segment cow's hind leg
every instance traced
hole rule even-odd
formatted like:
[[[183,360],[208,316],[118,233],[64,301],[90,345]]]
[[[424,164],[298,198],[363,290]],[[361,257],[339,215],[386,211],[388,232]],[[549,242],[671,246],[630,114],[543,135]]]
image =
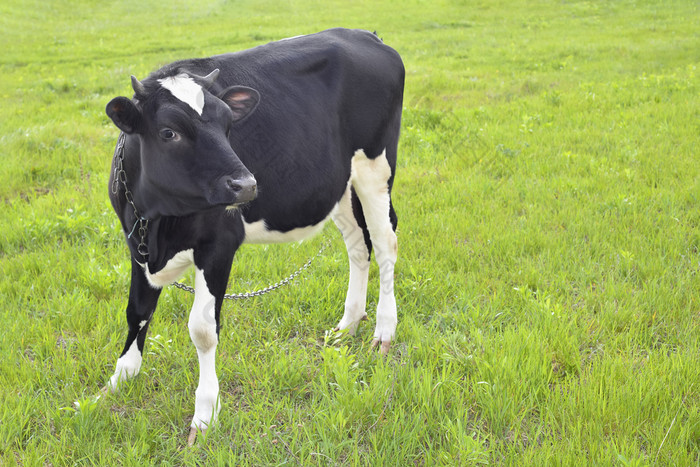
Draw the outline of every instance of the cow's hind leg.
[[[352,175],[351,182],[359,198],[379,268],[380,280],[380,292],[377,310],[377,320],[374,335],[373,347],[381,344],[381,352],[387,354],[391,341],[394,337],[397,324],[396,300],[394,294],[394,268],[397,258],[398,248],[395,230],[396,218],[392,208],[390,195],[393,170],[386,156],[386,151],[373,159],[369,159],[364,151],[358,150],[355,154],[352,161]]]
[[[371,246],[360,203],[356,193],[349,186],[338,207],[333,219],[342,234],[347,250],[349,262],[349,281],[343,316],[335,329],[340,330],[347,329],[350,334],[354,335],[360,321],[366,319],[366,303],[368,276],[370,262]]]

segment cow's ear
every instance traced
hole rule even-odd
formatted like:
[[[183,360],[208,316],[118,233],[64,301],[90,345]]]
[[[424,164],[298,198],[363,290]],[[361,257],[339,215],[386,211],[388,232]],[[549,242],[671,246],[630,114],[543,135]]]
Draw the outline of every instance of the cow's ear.
[[[219,96],[233,111],[233,121],[236,122],[243,120],[255,110],[260,100],[260,95],[257,90],[243,86],[233,86],[224,90]]]
[[[106,113],[112,120],[117,127],[127,134],[139,133],[141,129],[142,115],[140,111],[132,101],[125,97],[116,97],[109,102],[106,107]]]

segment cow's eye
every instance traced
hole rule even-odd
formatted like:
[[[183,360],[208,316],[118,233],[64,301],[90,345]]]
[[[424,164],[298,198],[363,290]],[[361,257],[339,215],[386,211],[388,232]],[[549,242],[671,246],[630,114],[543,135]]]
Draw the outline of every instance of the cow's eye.
[[[164,140],[172,141],[175,140],[175,141],[179,139],[179,135],[175,132],[169,128],[165,128],[160,131],[160,137]]]

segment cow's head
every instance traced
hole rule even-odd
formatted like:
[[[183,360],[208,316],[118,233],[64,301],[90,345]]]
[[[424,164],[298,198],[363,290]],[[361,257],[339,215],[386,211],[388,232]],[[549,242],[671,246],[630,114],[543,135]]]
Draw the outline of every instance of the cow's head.
[[[138,136],[139,145],[127,145],[140,148],[140,172],[136,180],[130,180],[132,190],[146,217],[165,215],[183,216],[216,206],[233,206],[252,201],[257,195],[256,180],[240,160],[230,145],[229,134],[234,124],[244,119],[258,106],[259,95],[256,90],[242,86],[232,86],[215,95],[210,92],[219,73],[218,69],[204,77],[184,73],[159,79],[149,78],[142,83],[132,76],[132,86],[135,92],[134,100],[118,96],[107,104],[106,113],[125,134]]]

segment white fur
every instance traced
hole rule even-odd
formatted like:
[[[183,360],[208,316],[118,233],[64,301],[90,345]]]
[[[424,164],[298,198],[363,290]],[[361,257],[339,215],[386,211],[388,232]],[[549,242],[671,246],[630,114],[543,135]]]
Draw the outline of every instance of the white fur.
[[[344,315],[336,327],[341,330],[347,329],[349,333],[354,335],[360,321],[366,317],[366,301],[369,267],[370,263],[368,250],[364,239],[364,235],[353,214],[351,200],[351,191],[349,187],[341,200],[337,211],[333,218],[334,222],[342,233],[345,242],[348,255],[350,269],[349,274],[348,289],[345,302]]]
[[[195,299],[190,313],[188,325],[190,337],[197,350],[199,362],[199,382],[195,394],[195,411],[191,426],[203,430],[207,429],[216,419],[220,410],[219,395],[219,385],[215,365],[216,350],[218,341],[215,318],[215,299],[209,290],[202,270],[196,268],[195,279]]]
[[[185,74],[173,76],[158,80],[158,81],[164,88],[170,91],[173,96],[187,104],[201,116],[204,108],[204,95],[202,87],[195,82],[192,78]]]
[[[277,243],[298,242],[313,237],[323,230],[325,224],[334,214],[338,208],[338,203],[328,216],[320,222],[314,225],[296,229],[286,232],[282,232],[269,229],[264,220],[257,221],[252,223],[244,223],[245,231],[244,243],[262,244]]]
[[[193,248],[188,250],[180,251],[171,258],[162,269],[154,273],[150,272],[147,266],[144,267],[145,274],[150,284],[155,288],[163,287],[170,284],[180,278],[184,273],[194,262]]]
[[[142,361],[142,356],[137,344],[137,340],[135,339],[125,354],[118,359],[115,371],[107,384],[109,390],[114,391],[118,389],[119,384],[125,380],[137,375],[139,373]]]
[[[358,150],[353,157],[351,182],[360,200],[379,268],[380,278],[380,294],[377,309],[377,320],[374,337],[382,342],[387,342],[393,340],[397,323],[396,303],[394,293],[394,268],[397,258],[398,248],[397,239],[392,227],[389,216],[390,208],[390,197],[388,187],[388,181],[391,175],[391,170],[386,157],[386,151],[374,159],[369,159],[362,150]]]

